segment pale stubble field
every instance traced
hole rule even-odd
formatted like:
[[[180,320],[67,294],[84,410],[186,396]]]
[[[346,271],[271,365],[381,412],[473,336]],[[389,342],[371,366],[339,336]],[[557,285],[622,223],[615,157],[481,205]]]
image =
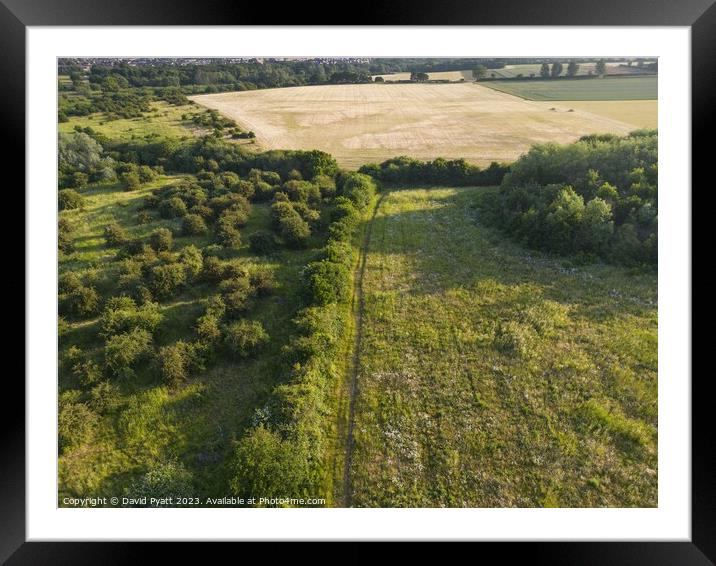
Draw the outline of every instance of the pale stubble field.
[[[274,149],[319,149],[331,153],[343,167],[356,168],[367,162],[379,162],[401,154],[428,160],[437,157],[463,158],[472,163],[486,165],[493,161],[512,161],[536,143],[552,142],[569,143],[586,134],[607,132],[625,134],[642,126],[577,108],[570,109],[561,104],[529,101],[472,83],[456,84],[397,84],[325,85],[199,95],[190,98],[203,106],[217,110],[235,120],[245,129],[255,131],[259,148]]]

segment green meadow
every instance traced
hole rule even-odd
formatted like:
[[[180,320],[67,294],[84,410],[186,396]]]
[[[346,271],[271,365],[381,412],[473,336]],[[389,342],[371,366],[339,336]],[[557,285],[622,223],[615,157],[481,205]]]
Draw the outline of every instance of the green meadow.
[[[650,507],[657,506],[657,313],[656,276],[600,264],[582,266],[524,250],[482,223],[480,202],[490,188],[417,188],[388,191],[376,213],[363,283],[365,307],[358,376],[354,431],[355,441],[350,481],[353,505],[376,507],[594,507],[607,506]]]

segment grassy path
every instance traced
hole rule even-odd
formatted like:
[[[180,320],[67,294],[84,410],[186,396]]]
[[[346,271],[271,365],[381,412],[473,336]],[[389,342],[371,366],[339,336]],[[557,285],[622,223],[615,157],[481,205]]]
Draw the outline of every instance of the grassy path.
[[[354,321],[354,338],[348,373],[350,381],[348,417],[348,428],[345,443],[345,454],[343,476],[343,507],[350,507],[352,498],[350,474],[354,441],[353,436],[355,404],[362,337],[362,323],[364,307],[364,300],[362,287],[367,255],[370,244],[373,223],[381,203],[386,193],[382,193],[375,204],[370,218],[364,231],[362,244],[360,248],[358,263],[354,277],[354,286],[352,300],[352,310]]]

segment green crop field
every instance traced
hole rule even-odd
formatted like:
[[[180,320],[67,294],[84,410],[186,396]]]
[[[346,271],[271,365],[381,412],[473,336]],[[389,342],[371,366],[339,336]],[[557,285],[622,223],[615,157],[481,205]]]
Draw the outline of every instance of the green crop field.
[[[657,347],[656,274],[634,274],[625,269],[600,264],[576,268],[516,246],[482,224],[478,204],[488,189],[417,189],[388,191],[379,208],[373,225],[363,284],[365,309],[356,389],[354,443],[350,481],[353,506],[456,507],[613,506],[650,507],[657,505]]]
[[[515,64],[513,65],[507,65],[501,69],[488,69],[487,74],[488,77],[503,78],[511,78],[528,77],[532,76],[539,77],[541,69],[541,64]],[[637,75],[644,74],[648,72],[637,66],[633,66],[621,65],[617,63],[606,63],[606,75]],[[596,74],[596,63],[580,63],[577,73],[578,77],[592,74]],[[566,73],[567,64],[565,62],[562,76]]]
[[[558,100],[568,100],[572,101],[583,100],[652,100],[657,99],[657,84],[658,80],[656,76],[644,76],[642,77],[616,78],[602,78],[571,80],[540,80],[518,81],[483,81],[482,85],[505,93],[536,101]]]

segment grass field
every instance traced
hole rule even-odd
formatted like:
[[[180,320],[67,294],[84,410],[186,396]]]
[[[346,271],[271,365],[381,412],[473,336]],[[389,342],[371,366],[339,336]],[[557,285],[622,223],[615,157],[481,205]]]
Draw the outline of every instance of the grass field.
[[[256,134],[258,143],[265,148],[304,149],[319,149],[332,153],[344,167],[355,168],[367,162],[378,162],[399,155],[408,155],[418,158],[464,158],[470,162],[485,165],[493,161],[507,161],[515,159],[535,143],[552,142],[569,143],[588,133],[607,132],[623,134],[636,129],[636,125],[585,112],[554,112],[542,105],[472,83],[467,84],[375,84],[314,86],[202,95],[190,97],[200,104],[220,111]],[[599,85],[608,90],[613,83],[609,80],[596,80],[583,83]],[[627,79],[623,82],[639,81],[643,79]],[[581,98],[575,95],[570,100]]]
[[[192,105],[175,106],[164,102],[151,102],[152,111],[142,117],[126,119],[107,120],[103,113],[97,113],[86,116],[71,116],[68,122],[59,123],[59,133],[65,133],[72,132],[75,126],[83,127],[89,127],[113,139],[120,140],[128,140],[150,136],[180,138],[209,133],[208,129],[204,131],[189,120],[183,120],[181,116],[196,113],[198,108]]]
[[[547,100],[588,100],[592,101],[605,100],[621,101],[626,100],[657,100],[657,76],[647,76],[643,77],[588,79],[572,81],[566,80],[508,81],[486,81],[481,84],[492,89],[524,98],[530,100],[542,101]]]
[[[365,307],[355,407],[354,442],[350,482],[354,506],[585,507],[599,506],[650,507],[657,506],[657,276],[599,264],[579,268],[520,248],[481,224],[477,204],[486,189],[444,189],[393,190],[384,199],[375,218],[363,285]]]

